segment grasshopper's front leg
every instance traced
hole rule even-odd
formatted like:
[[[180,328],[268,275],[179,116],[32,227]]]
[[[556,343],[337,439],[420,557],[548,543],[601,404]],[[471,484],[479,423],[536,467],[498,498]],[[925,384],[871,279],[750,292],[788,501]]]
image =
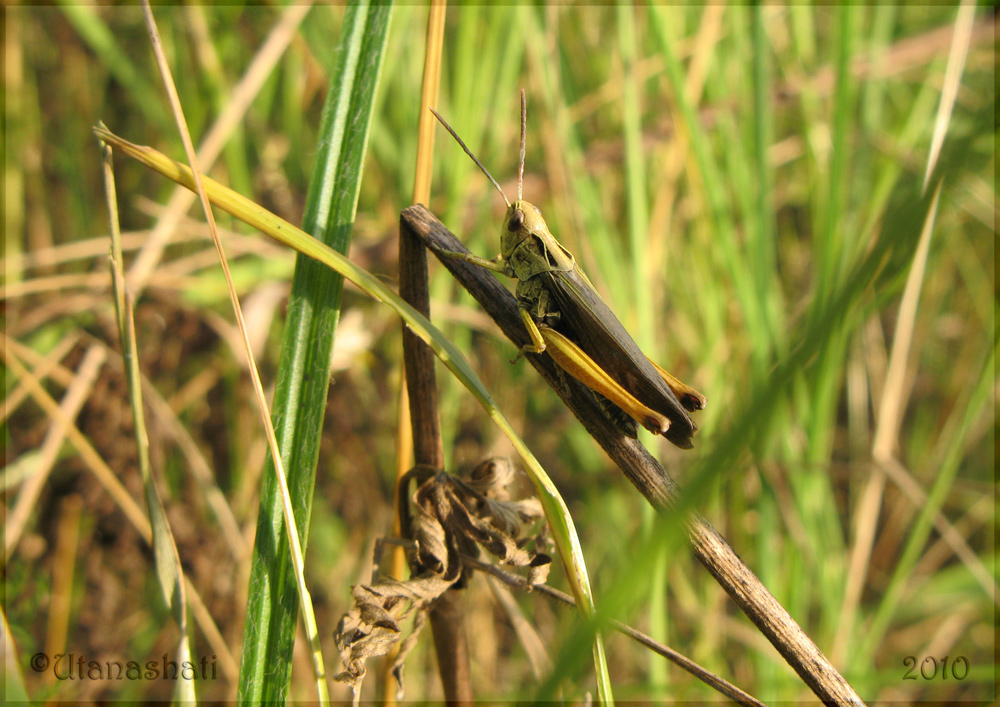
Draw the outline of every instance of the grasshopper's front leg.
[[[504,274],[508,274],[508,266],[501,253],[492,259],[487,259],[473,254],[454,251],[438,250],[437,254],[441,256],[465,261],[492,271]]]

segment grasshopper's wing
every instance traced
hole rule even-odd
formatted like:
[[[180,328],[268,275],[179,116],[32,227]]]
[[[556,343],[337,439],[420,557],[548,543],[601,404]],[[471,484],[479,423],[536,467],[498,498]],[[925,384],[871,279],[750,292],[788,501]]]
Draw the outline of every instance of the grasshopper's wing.
[[[664,436],[674,444],[685,449],[693,446],[691,439],[697,427],[672,391],[583,273],[578,266],[568,270],[543,272],[538,275],[543,281],[561,315],[560,323],[556,328],[572,339],[604,370],[643,404],[667,417],[671,424]]]

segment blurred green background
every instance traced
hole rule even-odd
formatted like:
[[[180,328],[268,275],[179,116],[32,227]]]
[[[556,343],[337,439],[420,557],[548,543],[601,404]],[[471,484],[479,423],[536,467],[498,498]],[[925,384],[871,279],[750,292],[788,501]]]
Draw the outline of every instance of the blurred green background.
[[[709,397],[694,451],[681,453],[658,438],[646,442],[722,534],[867,701],[990,701],[994,698],[995,565],[995,15],[978,8],[969,28],[956,7],[547,7],[449,8],[439,110],[511,195],[516,181],[519,87],[528,91],[525,192],[650,357]],[[103,341],[117,351],[107,268],[107,219],[94,124],[100,120],[127,139],[182,157],[138,8],[73,6],[5,9],[5,350],[33,367],[49,353],[62,365],[45,373],[45,387],[60,400],[88,348]],[[602,611],[635,625],[767,702],[806,699],[810,693],[684,548],[683,537],[656,524],[651,510],[526,364],[508,364],[516,351],[436,263],[432,263],[432,319],[462,348],[571,505]],[[41,463],[52,471],[5,566],[5,612],[32,697],[134,699],[167,695],[154,683],[56,682],[28,669],[36,651],[74,652],[90,659],[158,659],[177,638],[156,588],[151,555],[73,445],[49,440],[54,419],[28,398],[5,360],[5,520]],[[239,538],[220,531],[167,422],[153,414],[150,447],[184,566],[238,661],[248,564],[236,549],[252,542],[264,444],[215,255],[197,208],[177,224],[136,305],[141,366],[201,450],[240,528]],[[306,566],[331,675],[339,670],[330,632],[350,603],[349,585],[369,579],[374,540],[391,532],[401,348],[398,319],[348,286],[337,344]],[[230,134],[211,175],[295,223],[300,223],[323,98],[344,9],[312,8]],[[394,285],[398,213],[411,200],[427,9],[405,4],[394,9],[350,256]],[[196,144],[234,100],[234,90],[286,9],[235,5],[156,8],[156,16]],[[224,216],[219,218],[266,384],[272,383],[293,256]],[[438,130],[433,211],[478,254],[496,254],[504,204],[448,135]],[[540,683],[506,618],[481,580],[467,591],[476,694],[484,699],[530,699]],[[113,352],[87,386],[76,424],[136,498],[141,495],[121,368]],[[607,643],[617,698],[706,702],[716,694],[617,635]],[[454,471],[510,449],[468,394],[439,369],[445,444]],[[577,700],[593,688],[587,647],[570,642],[577,615],[530,595],[518,601],[564,673],[563,695]],[[137,258],[174,186],[121,157],[115,166],[128,261]],[[428,635],[407,662],[407,696],[441,698]],[[926,266],[914,280],[915,308],[900,305],[921,235],[931,226]],[[292,698],[312,699],[306,652],[296,651]],[[198,687],[202,698],[231,698],[236,681],[223,672]],[[923,186],[936,130],[944,137],[927,191]],[[55,602],[66,602],[66,624],[53,626]],[[941,117],[938,106],[956,88],[952,114]],[[214,651],[195,629],[196,656]]]

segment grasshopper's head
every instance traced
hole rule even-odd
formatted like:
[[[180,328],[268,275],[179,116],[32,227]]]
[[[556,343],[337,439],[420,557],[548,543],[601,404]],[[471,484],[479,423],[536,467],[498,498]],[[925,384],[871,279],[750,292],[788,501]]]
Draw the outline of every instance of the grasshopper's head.
[[[547,225],[539,209],[528,201],[518,200],[509,206],[501,230],[501,252],[506,259],[520,243],[529,238],[548,232]]]
[[[521,124],[517,200],[512,204],[499,184],[448,123],[433,109],[431,110],[440,122],[490,181],[503,198],[508,207],[501,231],[501,254],[507,259],[521,243],[533,237],[537,237],[545,243],[545,248],[549,249],[550,243],[558,247],[554,250],[563,250],[551,235],[539,209],[532,204],[522,199],[523,176],[525,155],[526,123],[526,101],[524,89],[520,91],[521,105]],[[562,269],[572,268],[572,256],[566,253],[569,264],[563,264]]]

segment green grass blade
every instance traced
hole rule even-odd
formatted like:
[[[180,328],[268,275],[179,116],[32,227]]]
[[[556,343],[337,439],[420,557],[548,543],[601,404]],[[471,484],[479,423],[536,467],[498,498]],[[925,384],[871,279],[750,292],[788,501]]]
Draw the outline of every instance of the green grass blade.
[[[186,620],[187,601],[185,597],[184,576],[174,537],[151,471],[148,431],[146,426],[132,300],[126,289],[120,230],[118,225],[117,200],[111,164],[111,150],[104,148],[105,174],[111,228],[111,268],[116,318],[136,438],[138,463],[150,522],[156,572],[165,603],[169,608],[178,628],[177,659],[180,664],[188,663],[192,656]],[[192,704],[196,702],[195,682],[190,679],[179,679],[174,685],[174,700],[179,703]]]
[[[647,157],[642,144],[642,107],[640,103],[640,87],[635,68],[638,40],[636,21],[637,9],[630,4],[619,2],[616,8],[616,20],[621,56],[622,107],[626,209],[629,251],[630,291],[627,298],[635,314],[635,338],[641,349],[648,352],[653,351],[653,334],[655,330],[653,270],[649,267],[651,262],[649,254],[650,222],[646,164]],[[667,635],[666,583],[665,567],[661,555],[653,560],[648,584],[649,622],[651,630],[658,635]],[[649,655],[650,680],[657,684],[666,684],[668,677],[665,663],[655,655]],[[655,518],[652,509],[646,508],[643,515],[644,527],[650,528]]]
[[[666,66],[666,70],[685,129],[689,135],[690,145],[699,173],[691,176],[693,190],[702,190],[710,213],[714,244],[718,247],[720,260],[724,263],[735,295],[738,299],[748,335],[753,338],[752,351],[767,350],[767,343],[763,336],[766,330],[758,319],[753,285],[736,238],[732,211],[725,194],[726,183],[720,166],[712,155],[711,140],[698,115],[695,106],[686,98],[684,70],[674,48],[676,43],[671,33],[670,8],[654,5],[649,9],[651,24]]]
[[[855,108],[854,88],[849,63],[852,51],[856,18],[854,7],[842,6],[836,11],[836,50],[835,83],[833,99],[834,113],[832,117],[831,153],[829,169],[829,188],[825,208],[819,222],[818,245],[820,255],[817,259],[817,302],[824,301],[841,275],[846,264],[844,257],[847,251],[842,231],[844,225],[845,199],[849,196],[846,184],[849,154],[849,120]]]
[[[20,664],[20,657],[12,636],[5,611],[0,606],[0,622],[2,620],[4,653],[4,688],[5,700],[9,700],[8,704],[30,703]]]
[[[780,340],[780,328],[775,320],[777,303],[773,301],[776,257],[775,230],[772,185],[774,181],[768,155],[773,139],[773,112],[770,98],[772,94],[770,50],[767,39],[763,6],[755,5],[750,11],[752,16],[754,140],[753,170],[757,184],[755,209],[752,220],[751,237],[750,270],[753,274],[759,319],[767,328],[767,333],[772,345]]]
[[[645,351],[651,349],[654,320],[650,283],[648,247],[649,211],[645,157],[642,145],[641,110],[638,81],[634,67],[638,39],[635,18],[636,9],[629,4],[619,3],[617,7],[617,24],[622,57],[623,123],[628,229],[632,290],[630,298],[637,316],[636,341]]]
[[[321,147],[314,170],[304,220],[305,230],[340,252],[346,252],[355,213],[374,100],[391,12],[390,7],[361,4],[347,9],[321,128]],[[339,314],[343,277],[301,255],[296,264],[272,412],[304,549],[310,519],[321,428],[327,399],[333,338]],[[251,574],[239,692],[241,702],[282,701],[287,697],[298,605],[276,481],[271,462],[263,477],[256,541]]]

